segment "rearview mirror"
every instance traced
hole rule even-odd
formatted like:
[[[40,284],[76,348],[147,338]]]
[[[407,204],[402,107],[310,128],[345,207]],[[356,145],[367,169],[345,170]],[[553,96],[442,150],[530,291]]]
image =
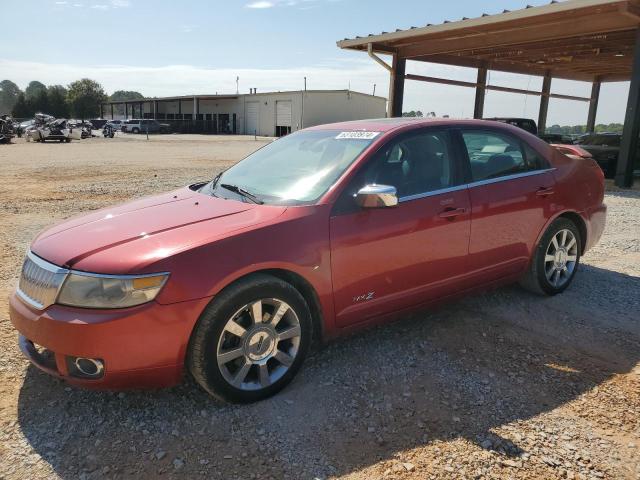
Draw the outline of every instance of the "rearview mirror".
[[[398,205],[397,191],[395,187],[386,185],[374,185],[367,185],[359,190],[356,196],[356,203],[363,208],[379,208],[394,207]]]

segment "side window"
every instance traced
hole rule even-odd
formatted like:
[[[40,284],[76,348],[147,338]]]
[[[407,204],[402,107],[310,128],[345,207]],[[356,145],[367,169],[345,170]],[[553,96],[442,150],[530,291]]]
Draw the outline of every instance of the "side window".
[[[396,188],[399,199],[430,192],[456,185],[454,155],[450,148],[449,134],[445,131],[422,131],[418,133],[408,134],[392,140],[381,148],[359,171],[339,199],[335,211],[341,212],[352,211],[357,208],[354,199],[358,191],[367,184],[388,185]]]
[[[481,181],[524,172],[528,170],[519,139],[501,133],[484,131],[463,131],[462,135],[468,154],[470,162],[472,181]]]
[[[540,170],[549,168],[549,164],[547,160],[541,155],[528,145],[524,142],[524,149],[526,158],[526,162],[529,170]]]
[[[453,175],[452,156],[449,150],[447,132],[421,132],[406,136],[391,142],[378,152],[364,169],[361,187],[368,184],[389,185],[393,186],[397,189],[399,198],[425,193],[453,186]]]

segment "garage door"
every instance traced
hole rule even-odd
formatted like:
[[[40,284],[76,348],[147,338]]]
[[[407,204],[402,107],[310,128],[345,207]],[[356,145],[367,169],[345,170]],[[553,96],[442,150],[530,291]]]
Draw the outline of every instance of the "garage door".
[[[245,134],[252,135],[257,133],[258,129],[258,120],[259,102],[248,102],[246,105],[246,130]]]
[[[291,127],[292,117],[292,101],[276,101],[276,127]]]

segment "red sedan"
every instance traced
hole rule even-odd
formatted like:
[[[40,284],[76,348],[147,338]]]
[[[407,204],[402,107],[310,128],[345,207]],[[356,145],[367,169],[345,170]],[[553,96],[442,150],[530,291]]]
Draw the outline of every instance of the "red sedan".
[[[389,319],[403,312],[475,290],[517,281],[546,296],[561,293],[573,281],[582,254],[599,240],[605,224],[603,173],[593,159],[566,156],[524,130],[500,123],[475,121],[384,119],[319,126],[291,134],[259,150],[210,181],[77,217],[42,232],[31,244],[16,292],[10,300],[10,317],[19,333],[22,350],[37,367],[75,384],[114,389],[173,385],[181,380],[185,367],[205,390],[226,401],[249,402],[268,397],[283,388],[300,368],[312,342],[325,340],[363,326]]]

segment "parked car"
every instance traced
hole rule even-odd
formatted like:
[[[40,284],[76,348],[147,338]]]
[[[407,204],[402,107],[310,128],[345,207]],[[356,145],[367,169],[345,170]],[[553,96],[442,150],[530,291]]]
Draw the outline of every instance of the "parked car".
[[[0,118],[0,143],[10,143],[15,134],[14,129],[14,123],[12,118],[6,115],[2,115]]]
[[[54,119],[48,121],[43,125],[34,124],[25,131],[25,137],[28,142],[32,141],[37,142],[56,141],[69,143],[74,139],[78,140],[82,138],[82,128],[75,128],[65,119]]]
[[[136,133],[167,133],[169,129],[169,124],[162,124],[156,120],[148,119],[133,119],[125,121],[122,127],[123,132],[138,134]]]
[[[492,118],[486,118],[486,120],[496,121],[509,124],[515,126],[524,130],[534,135],[538,135],[538,128],[536,123],[534,120],[525,118],[498,117],[497,117]]]
[[[111,128],[117,131],[121,131],[123,126],[124,126],[125,121],[123,120],[109,120],[107,123]]]
[[[101,130],[102,130],[104,126],[108,123],[108,119],[92,119],[90,121],[92,125],[92,129]]]
[[[581,138],[578,143],[582,148],[590,153],[603,170],[606,178],[614,178],[616,173],[622,138],[621,134],[609,133],[600,133],[587,135]],[[640,167],[640,149],[636,154],[635,164],[637,171]]]
[[[80,132],[80,139],[92,138],[93,123],[89,121],[84,121],[75,119],[71,119],[67,121],[67,126],[74,131],[79,128]]]
[[[210,393],[229,402],[251,402],[273,395],[292,380],[312,344],[453,296],[517,281],[539,294],[554,295],[563,292],[575,278],[581,255],[599,241],[605,222],[603,173],[593,160],[567,157],[533,135],[512,126],[480,121],[383,119],[333,124],[306,129],[276,140],[209,181],[69,219],[40,233],[30,245],[16,292],[10,299],[10,316],[23,352],[37,367],[77,385],[114,389],[175,385],[186,370]]]
[[[571,145],[575,143],[575,140],[571,136],[562,134],[546,133],[538,135],[540,138],[550,144],[560,144]]]
[[[18,125],[17,133],[19,137],[20,137],[29,129],[35,125],[35,120],[33,119],[29,119],[31,120],[26,120],[22,122]]]

